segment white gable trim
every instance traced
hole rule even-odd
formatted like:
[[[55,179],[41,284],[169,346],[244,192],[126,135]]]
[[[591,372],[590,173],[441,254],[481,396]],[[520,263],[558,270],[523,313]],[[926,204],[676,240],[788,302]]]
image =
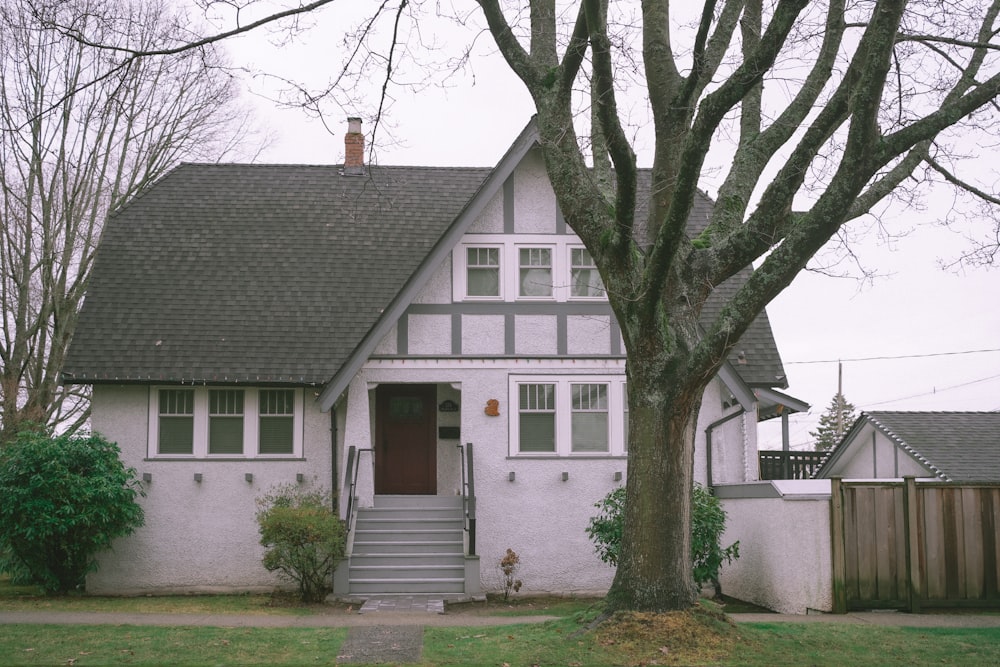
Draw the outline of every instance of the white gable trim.
[[[322,411],[329,410],[348,386],[352,378],[357,374],[384,336],[388,334],[393,326],[447,256],[496,194],[500,192],[505,182],[532,147],[537,143],[539,136],[534,116],[527,125],[460,214],[428,254],[410,279],[397,294],[376,323],[324,388],[317,400]]]

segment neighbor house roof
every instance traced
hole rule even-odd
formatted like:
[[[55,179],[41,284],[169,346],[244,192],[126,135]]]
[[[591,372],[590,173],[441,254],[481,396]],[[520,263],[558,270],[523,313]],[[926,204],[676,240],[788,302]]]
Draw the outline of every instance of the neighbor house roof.
[[[817,473],[817,476],[825,476],[822,471],[831,469],[863,426],[870,423],[898,446],[946,481],[964,482],[985,481],[1000,481],[1000,412],[926,412],[875,411],[862,413],[851,429]]]
[[[497,168],[369,167],[367,175],[347,175],[340,166],[184,164],[109,218],[62,378],[69,383],[236,383],[326,385],[324,404],[332,400],[408,302],[422,274],[425,278],[535,140],[530,123]],[[761,314],[741,339],[730,360],[743,381],[753,386],[786,387],[787,383],[766,313]],[[712,317],[745,276],[738,276],[717,288],[703,312]],[[697,234],[706,225],[711,203],[703,194],[696,201],[691,218],[691,234]]]

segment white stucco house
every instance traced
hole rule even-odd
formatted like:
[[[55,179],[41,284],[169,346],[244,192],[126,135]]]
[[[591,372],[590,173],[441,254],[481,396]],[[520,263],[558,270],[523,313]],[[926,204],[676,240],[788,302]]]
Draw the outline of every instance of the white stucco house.
[[[624,344],[589,254],[561,218],[530,124],[493,169],[365,166],[360,121],[351,121],[344,166],[183,164],[109,217],[63,380],[93,387],[92,428],[120,445],[125,462],[144,478],[146,525],[101,556],[100,569],[88,578],[88,591],[113,594],[270,589],[282,583],[261,566],[254,500],[277,484],[302,484],[334,489],[340,515],[354,520],[348,561],[337,570],[336,594],[344,596],[415,592],[473,596],[498,587],[497,564],[508,547],[520,554],[523,593],[604,593],[614,572],[597,558],[584,530],[598,500],[625,480],[628,420]],[[695,478],[703,483],[738,483],[757,479],[757,415],[771,415],[786,380],[766,315],[762,313],[705,394],[696,443]],[[690,223],[694,234],[705,224],[710,201],[698,200]]]

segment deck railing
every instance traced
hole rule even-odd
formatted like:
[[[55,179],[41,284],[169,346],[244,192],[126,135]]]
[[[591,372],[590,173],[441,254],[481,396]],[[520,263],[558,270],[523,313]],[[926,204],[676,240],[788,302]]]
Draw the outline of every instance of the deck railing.
[[[825,452],[766,450],[758,451],[760,480],[805,479],[810,479],[815,471],[819,468],[829,453]]]

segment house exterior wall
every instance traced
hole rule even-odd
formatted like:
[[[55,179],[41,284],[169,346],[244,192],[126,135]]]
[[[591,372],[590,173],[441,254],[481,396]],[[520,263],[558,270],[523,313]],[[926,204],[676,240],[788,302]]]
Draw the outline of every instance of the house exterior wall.
[[[521,556],[522,594],[541,593],[600,595],[609,587],[615,571],[599,560],[584,530],[595,513],[594,503],[627,480],[627,456],[590,455],[519,455],[512,448],[511,420],[510,375],[537,375],[547,378],[571,377],[580,372],[579,361],[425,359],[421,360],[373,360],[357,375],[347,396],[336,408],[348,417],[343,431],[345,446],[371,438],[374,400],[367,400],[372,390],[380,384],[405,383],[436,384],[438,404],[449,399],[459,404],[459,412],[438,412],[438,426],[460,426],[460,440],[438,439],[438,495],[458,495],[461,491],[460,444],[473,443],[477,508],[477,552],[481,558],[482,588],[488,591],[499,589],[498,562],[509,547]],[[744,481],[746,445],[755,447],[741,415],[714,431],[714,476],[732,481]],[[695,448],[695,477],[700,483],[708,482],[704,429],[722,415],[715,382],[706,393]],[[621,378],[624,364],[613,360],[593,360],[584,370],[590,378]],[[360,506],[369,506],[374,498],[370,459],[362,459],[358,496]],[[498,400],[500,416],[487,416],[485,408],[489,400]],[[728,446],[740,448],[733,456],[721,456]],[[340,470],[346,467],[346,448],[341,448]]]
[[[799,614],[833,611],[829,484],[825,494],[814,487],[800,493],[788,492],[765,498],[752,497],[756,492],[752,487],[771,486],[767,483],[748,485],[744,497],[732,497],[719,490],[727,517],[726,529],[721,542],[725,547],[738,540],[740,555],[737,560],[722,567],[720,577],[723,592],[727,595],[763,606],[781,613]]]
[[[846,443],[847,448],[824,476],[829,477],[838,476],[848,479],[894,479],[906,476],[923,477],[935,477],[934,473],[916,460],[907,452],[875,428],[869,426],[862,430],[851,442]]]
[[[304,485],[331,488],[330,416],[317,410],[313,400],[305,400],[303,427],[303,457],[296,459],[159,459],[147,457],[149,387],[96,385],[93,390],[93,430],[119,445],[125,465],[152,476],[151,481],[142,485],[146,495],[138,500],[145,511],[145,523],[133,536],[115,541],[112,550],[99,555],[99,569],[87,577],[87,591],[96,594],[133,594],[159,592],[192,592],[266,590],[289,585],[262,567],[263,552],[255,519],[256,499],[277,485],[297,484],[296,474],[305,475]],[[194,473],[202,473],[202,482],[194,481]],[[245,480],[247,472],[253,475],[252,483]]]

